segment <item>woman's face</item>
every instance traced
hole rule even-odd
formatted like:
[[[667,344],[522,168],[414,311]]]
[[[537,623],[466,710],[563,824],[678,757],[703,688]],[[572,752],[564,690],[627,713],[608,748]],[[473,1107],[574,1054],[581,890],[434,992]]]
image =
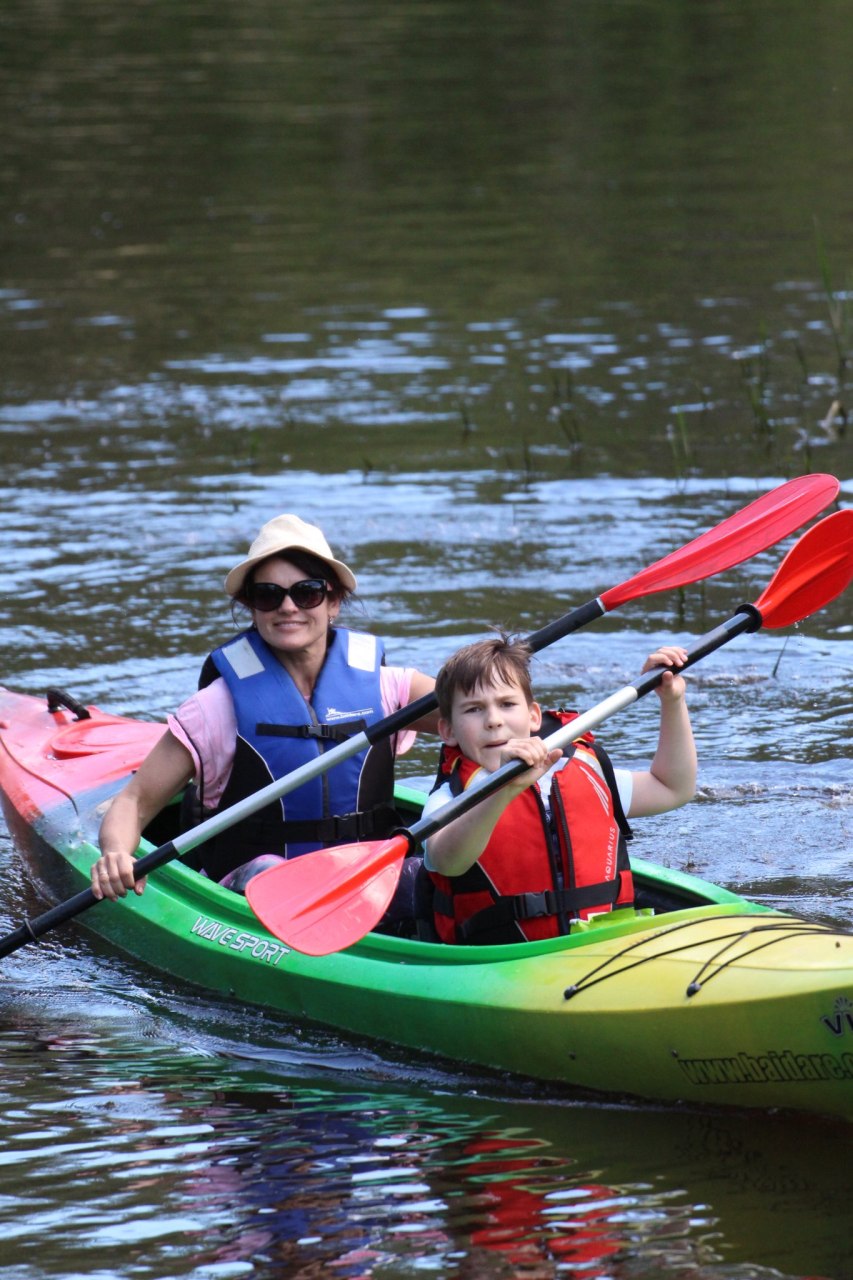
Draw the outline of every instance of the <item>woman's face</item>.
[[[270,612],[252,611],[253,621],[261,637],[287,666],[287,656],[309,655],[323,658],[326,649],[328,629],[332,621],[338,614],[341,605],[330,596],[326,597],[318,607],[310,609],[299,609],[288,594],[278,608]],[[312,576],[288,561],[277,557],[272,557],[258,564],[253,573],[253,583],[273,583],[282,587],[289,587]]]

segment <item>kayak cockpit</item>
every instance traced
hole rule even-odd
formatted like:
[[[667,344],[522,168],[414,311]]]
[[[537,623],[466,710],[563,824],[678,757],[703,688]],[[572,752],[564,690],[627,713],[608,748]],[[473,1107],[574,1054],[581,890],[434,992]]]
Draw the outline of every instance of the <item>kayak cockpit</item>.
[[[764,909],[719,886],[678,870],[632,858],[635,892],[635,906],[608,913],[599,922],[599,927],[607,923],[626,927],[660,917],[704,907],[719,907],[760,911]],[[423,869],[421,857],[414,853],[406,858],[393,902],[372,935],[432,943],[438,942],[432,923],[429,880]],[[192,795],[179,796],[159,814],[145,830],[144,839],[152,848],[173,839],[191,826]],[[419,817],[432,780],[419,777],[405,780],[395,787],[395,799],[402,826],[411,826]],[[201,858],[199,849],[187,851],[181,858],[183,864],[200,874]],[[572,930],[579,935],[586,932],[586,922],[578,922]]]

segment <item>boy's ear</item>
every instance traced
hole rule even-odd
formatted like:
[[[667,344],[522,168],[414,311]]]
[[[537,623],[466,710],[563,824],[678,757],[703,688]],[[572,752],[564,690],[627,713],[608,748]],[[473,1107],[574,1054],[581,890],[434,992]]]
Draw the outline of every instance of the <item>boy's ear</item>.
[[[443,717],[439,717],[438,722],[438,732],[444,743],[449,746],[458,746],[458,743],[453,733],[452,729],[451,722]]]
[[[529,707],[531,720],[531,733],[534,734],[538,732],[542,725],[543,715],[541,707],[537,702],[532,702]]]

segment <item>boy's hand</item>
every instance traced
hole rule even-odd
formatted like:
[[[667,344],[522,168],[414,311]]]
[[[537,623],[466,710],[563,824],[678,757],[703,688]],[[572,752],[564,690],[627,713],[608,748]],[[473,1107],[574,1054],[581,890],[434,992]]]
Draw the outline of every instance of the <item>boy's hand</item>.
[[[560,748],[548,748],[544,740],[540,736],[521,739],[511,739],[500,748],[500,765],[505,764],[514,759],[520,759],[528,765],[528,770],[513,781],[512,785],[522,790],[538,781],[562,755]]]
[[[642,669],[643,673],[658,667],[673,667],[680,668],[687,661],[688,655],[687,650],[680,646],[664,645],[649,656]],[[663,676],[661,682],[656,691],[662,701],[676,701],[684,697],[686,692],[686,683],[683,677],[667,670]]]

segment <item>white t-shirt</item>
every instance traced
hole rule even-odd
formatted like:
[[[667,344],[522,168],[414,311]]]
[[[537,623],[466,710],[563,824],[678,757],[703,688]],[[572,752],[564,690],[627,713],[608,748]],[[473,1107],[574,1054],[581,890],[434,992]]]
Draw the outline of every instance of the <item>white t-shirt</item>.
[[[445,782],[429,795],[424,805],[422,817],[426,818],[434,814],[454,798],[449,781]],[[627,769],[614,769],[614,773],[619,797],[624,813],[627,815],[631,803],[633,790],[633,774]],[[563,757],[555,763],[539,781],[539,790],[546,812],[550,813],[550,795],[553,778],[569,761],[570,757]],[[424,845],[424,864],[427,870],[434,870],[429,861],[429,840]]]

